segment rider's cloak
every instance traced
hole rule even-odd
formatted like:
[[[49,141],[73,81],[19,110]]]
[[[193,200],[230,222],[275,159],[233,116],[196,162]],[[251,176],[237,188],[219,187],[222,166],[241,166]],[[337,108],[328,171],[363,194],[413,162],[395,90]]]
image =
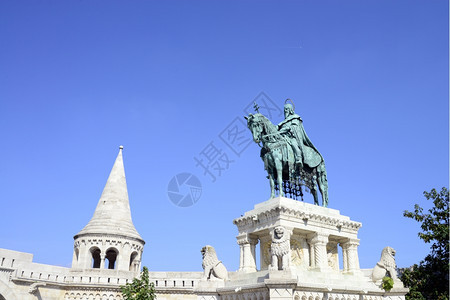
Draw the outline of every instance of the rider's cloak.
[[[319,152],[312,143],[305,131],[303,126],[303,122],[300,116],[296,114],[292,114],[286,118],[286,119],[279,123],[278,128],[288,127],[290,134],[296,140],[301,152],[303,156],[303,163],[307,165],[311,168],[314,168],[320,164],[323,160],[323,158]]]

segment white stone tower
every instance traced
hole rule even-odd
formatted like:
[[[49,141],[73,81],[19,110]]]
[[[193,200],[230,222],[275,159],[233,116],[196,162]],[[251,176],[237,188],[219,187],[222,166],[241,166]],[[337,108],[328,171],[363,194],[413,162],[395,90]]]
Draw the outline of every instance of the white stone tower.
[[[122,153],[123,146],[120,146],[119,152],[103,191],[93,216],[89,222],[78,234],[74,236],[74,251],[72,265],[72,269],[114,269],[118,271],[129,271],[138,272],[140,269],[141,258],[145,242],[141,237],[134,226],[132,221],[126,182]]]

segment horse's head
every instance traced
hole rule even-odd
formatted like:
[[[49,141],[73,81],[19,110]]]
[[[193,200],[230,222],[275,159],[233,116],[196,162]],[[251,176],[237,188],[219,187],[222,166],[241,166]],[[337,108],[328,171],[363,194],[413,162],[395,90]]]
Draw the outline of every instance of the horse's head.
[[[248,114],[250,115],[244,117],[247,121],[247,125],[250,130],[252,133],[254,142],[259,143],[261,140],[262,135],[265,134],[264,122],[263,118],[265,117],[259,113],[255,114]]]

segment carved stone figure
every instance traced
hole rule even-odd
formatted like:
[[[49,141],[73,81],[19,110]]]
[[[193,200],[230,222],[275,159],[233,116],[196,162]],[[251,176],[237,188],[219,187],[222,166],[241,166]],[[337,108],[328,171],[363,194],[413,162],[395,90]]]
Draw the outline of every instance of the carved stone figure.
[[[215,250],[213,246],[207,245],[201,249],[202,257],[203,257],[202,266],[204,270],[203,279],[208,280],[215,278],[224,280],[228,280],[228,274],[227,270],[220,260],[218,260],[217,255]]]
[[[260,113],[250,114],[246,118],[248,127],[252,133],[253,139],[257,144],[262,143],[261,155],[266,171],[267,171],[271,189],[271,198],[275,198],[275,192],[278,188],[280,196],[284,196],[283,184],[289,186],[288,191],[297,190],[302,196],[301,185],[307,186],[314,198],[314,203],[319,205],[316,183],[322,195],[322,206],[328,207],[328,188],[327,175],[323,158],[309,139],[303,127],[302,120],[294,111],[294,107],[290,104],[285,104],[285,119],[277,126]]]
[[[291,258],[290,240],[289,235],[285,233],[284,227],[278,225],[273,231],[272,238],[272,242],[270,250],[271,256],[271,264],[269,268],[271,270],[287,270],[290,268]],[[281,268],[279,267],[281,262]]]
[[[383,249],[382,252],[380,261],[377,263],[372,272],[372,280],[375,282],[380,280],[387,275],[387,271],[393,280],[398,280],[396,268],[395,257],[396,251],[392,248],[388,246]]]

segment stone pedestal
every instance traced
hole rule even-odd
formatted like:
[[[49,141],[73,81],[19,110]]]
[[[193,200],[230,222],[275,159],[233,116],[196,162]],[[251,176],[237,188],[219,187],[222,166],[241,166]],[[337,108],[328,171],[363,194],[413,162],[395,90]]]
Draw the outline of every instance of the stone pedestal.
[[[340,262],[345,273],[356,273],[359,269],[359,263],[357,247],[360,243],[356,235],[362,223],[352,221],[349,217],[341,215],[338,210],[322,207],[282,197],[277,197],[256,205],[253,210],[247,212],[241,217],[234,220],[234,224],[238,227],[239,234],[237,238],[241,253],[239,272],[256,272],[255,246],[260,242],[260,270],[267,270],[271,264],[274,250],[272,246],[275,242],[273,233],[275,228],[282,227],[288,236],[290,250],[288,267],[293,269],[322,271],[327,272],[340,272]],[[338,258],[338,246],[342,247],[343,257]]]

